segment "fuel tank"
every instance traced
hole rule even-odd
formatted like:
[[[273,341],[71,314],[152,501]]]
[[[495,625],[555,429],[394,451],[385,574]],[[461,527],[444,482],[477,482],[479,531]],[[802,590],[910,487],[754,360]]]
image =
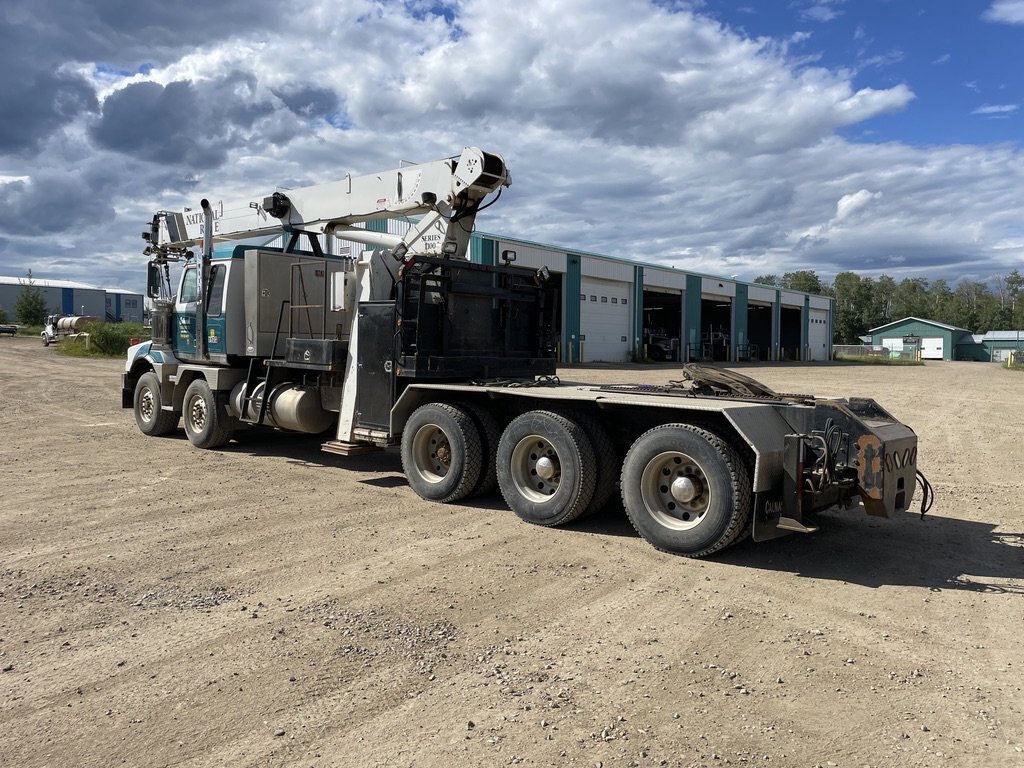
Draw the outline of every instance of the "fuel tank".
[[[264,421],[268,425],[288,430],[315,434],[325,431],[333,425],[337,415],[322,408],[319,388],[287,382],[273,387],[269,396]],[[233,415],[241,418],[246,395],[246,382],[242,381],[233,388],[230,397],[229,406]],[[259,414],[265,390],[265,382],[259,382],[254,386],[253,396],[248,405],[247,421],[255,421]]]

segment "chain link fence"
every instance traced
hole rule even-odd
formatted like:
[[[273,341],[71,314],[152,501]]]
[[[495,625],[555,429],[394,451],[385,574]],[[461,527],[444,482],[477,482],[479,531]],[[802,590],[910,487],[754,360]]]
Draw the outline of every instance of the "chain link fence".
[[[917,360],[919,356],[919,349],[915,348],[903,350],[895,350],[879,345],[833,345],[832,350],[833,359],[851,359],[874,358],[898,360]]]

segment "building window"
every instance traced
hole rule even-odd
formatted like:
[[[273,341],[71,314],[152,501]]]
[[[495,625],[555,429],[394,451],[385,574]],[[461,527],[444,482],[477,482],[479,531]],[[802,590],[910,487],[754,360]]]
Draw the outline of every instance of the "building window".
[[[591,295],[590,297],[590,301],[592,302],[596,302],[597,301],[597,297],[595,295]]]
[[[617,304],[618,302],[618,298],[613,296],[611,300],[613,304]]]
[[[627,299],[623,298],[622,300],[622,304],[625,305],[627,304]]]
[[[601,303],[608,303],[608,297],[606,296],[602,296],[601,299]]]

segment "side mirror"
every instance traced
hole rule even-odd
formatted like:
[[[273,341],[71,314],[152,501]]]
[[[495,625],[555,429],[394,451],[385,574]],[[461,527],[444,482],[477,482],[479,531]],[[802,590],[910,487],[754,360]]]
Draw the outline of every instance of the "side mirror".
[[[156,299],[160,298],[161,279],[161,273],[159,265],[151,260],[148,264],[147,287],[147,296],[152,299]]]

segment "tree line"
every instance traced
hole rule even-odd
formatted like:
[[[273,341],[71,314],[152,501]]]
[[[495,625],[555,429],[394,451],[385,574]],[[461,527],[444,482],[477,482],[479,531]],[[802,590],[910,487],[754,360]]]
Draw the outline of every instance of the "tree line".
[[[911,316],[946,324],[981,334],[995,330],[1024,330],[1024,277],[1015,269],[1007,275],[995,279],[989,283],[964,280],[953,286],[941,278],[930,282],[923,278],[905,278],[899,282],[888,276],[862,277],[853,272],[839,272],[832,283],[822,280],[812,269],[785,273],[781,277],[771,274],[757,276],[755,283],[835,298],[835,308],[833,318],[834,344],[855,344],[871,329]]]

